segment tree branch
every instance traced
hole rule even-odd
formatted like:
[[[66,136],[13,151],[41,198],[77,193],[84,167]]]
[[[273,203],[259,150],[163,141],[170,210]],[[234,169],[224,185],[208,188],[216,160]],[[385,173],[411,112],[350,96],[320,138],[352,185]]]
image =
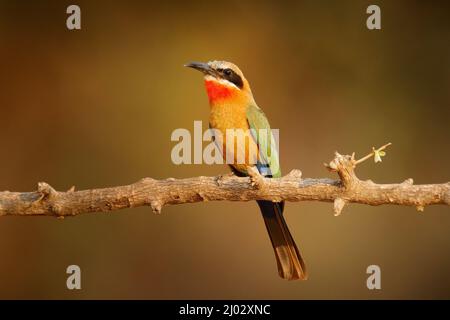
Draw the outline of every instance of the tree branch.
[[[394,204],[398,205],[415,206],[420,212],[428,205],[441,204],[450,205],[450,182],[440,184],[414,185],[411,178],[399,184],[377,184],[369,180],[363,181],[358,179],[354,170],[357,165],[374,156],[376,162],[381,161],[382,151],[391,144],[387,144],[361,159],[355,160],[354,156],[341,155],[336,152],[335,157],[326,167],[339,175],[340,180],[302,178],[300,170],[294,170],[282,178],[272,179],[265,178],[253,171],[250,177],[244,178],[230,175],[211,177],[198,177],[183,179],[173,179],[157,180],[150,178],[145,178],[131,185],[100,189],[77,191],[73,187],[66,192],[58,192],[45,182],[38,183],[38,191],[25,193],[13,192],[0,192],[0,216],[53,216],[58,217],[75,216],[83,213],[104,212],[149,205],[155,213],[161,213],[162,206],[207,201],[249,201],[253,200],[290,201],[317,201],[334,202],[334,215],[339,215],[347,203],[357,203],[371,205]]]

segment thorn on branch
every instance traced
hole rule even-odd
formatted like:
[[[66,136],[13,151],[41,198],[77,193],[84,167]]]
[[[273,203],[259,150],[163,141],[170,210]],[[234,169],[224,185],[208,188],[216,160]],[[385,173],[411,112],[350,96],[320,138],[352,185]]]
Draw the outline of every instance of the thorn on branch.
[[[146,178],[142,178],[139,182],[146,184],[147,183],[151,183],[155,181],[155,179],[148,177],[144,177]]]
[[[151,206],[152,210],[155,214],[161,214],[162,209],[162,205],[161,201],[157,200],[155,200],[151,202]]]
[[[297,169],[294,169],[290,171],[287,175],[290,179],[297,180],[301,180],[302,176],[302,172],[301,171]]]
[[[343,209],[346,204],[346,201],[344,199],[340,198],[336,198],[334,201],[334,206],[333,208],[335,213],[334,216],[339,216],[341,213]]]
[[[329,162],[331,163],[323,163],[323,164],[327,169],[328,170],[331,172],[333,172],[337,171],[337,167],[335,166],[333,161]]]
[[[48,184],[44,182],[39,182],[38,185],[38,191],[41,195],[37,201],[41,201],[45,199],[51,198],[53,196],[57,194],[57,191],[54,189]]]
[[[409,185],[413,185],[414,182],[412,178],[409,178],[405,180],[402,184]]]

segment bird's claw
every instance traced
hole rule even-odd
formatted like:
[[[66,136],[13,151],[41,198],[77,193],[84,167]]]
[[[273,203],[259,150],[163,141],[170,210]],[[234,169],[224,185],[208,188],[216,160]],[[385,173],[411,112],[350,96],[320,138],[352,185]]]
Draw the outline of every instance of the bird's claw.
[[[252,188],[261,189],[264,183],[264,178],[255,167],[251,167],[248,171],[249,176],[250,180],[250,184]]]

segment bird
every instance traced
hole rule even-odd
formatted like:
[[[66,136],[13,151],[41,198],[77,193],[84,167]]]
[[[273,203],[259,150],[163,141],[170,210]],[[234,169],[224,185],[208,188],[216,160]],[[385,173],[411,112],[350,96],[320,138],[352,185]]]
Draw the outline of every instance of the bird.
[[[231,161],[227,160],[232,172],[238,176],[251,176],[251,171],[256,169],[259,174],[268,178],[281,178],[278,153],[274,141],[274,137],[267,118],[263,111],[256,103],[249,83],[239,68],[231,62],[214,60],[207,62],[188,62],[185,66],[202,72],[210,107],[209,126],[216,132],[214,135],[215,141],[221,151],[224,159],[228,153],[234,155]],[[275,254],[279,277],[288,280],[307,280],[307,275],[305,263],[295,242],[289,230],[283,215],[285,201],[279,202],[257,200]],[[238,142],[237,146],[226,134],[227,130],[241,130],[245,133],[246,142],[244,146]],[[236,155],[240,152],[245,152],[245,160],[239,162]],[[257,148],[256,156],[250,152],[252,146]],[[262,130],[267,132],[267,136],[257,134]]]

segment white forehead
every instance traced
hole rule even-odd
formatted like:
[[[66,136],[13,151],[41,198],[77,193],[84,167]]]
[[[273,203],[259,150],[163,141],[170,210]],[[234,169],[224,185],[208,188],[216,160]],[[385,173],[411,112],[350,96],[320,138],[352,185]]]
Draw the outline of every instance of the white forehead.
[[[239,68],[234,64],[230,62],[224,61],[220,61],[214,60],[216,61],[212,61],[208,62],[208,65],[213,68],[217,70],[218,69],[231,69],[240,76],[243,77],[243,74]]]
[[[212,61],[208,62],[208,65],[215,69],[222,68],[229,68],[232,63],[225,61],[220,61],[214,60],[216,61]]]

